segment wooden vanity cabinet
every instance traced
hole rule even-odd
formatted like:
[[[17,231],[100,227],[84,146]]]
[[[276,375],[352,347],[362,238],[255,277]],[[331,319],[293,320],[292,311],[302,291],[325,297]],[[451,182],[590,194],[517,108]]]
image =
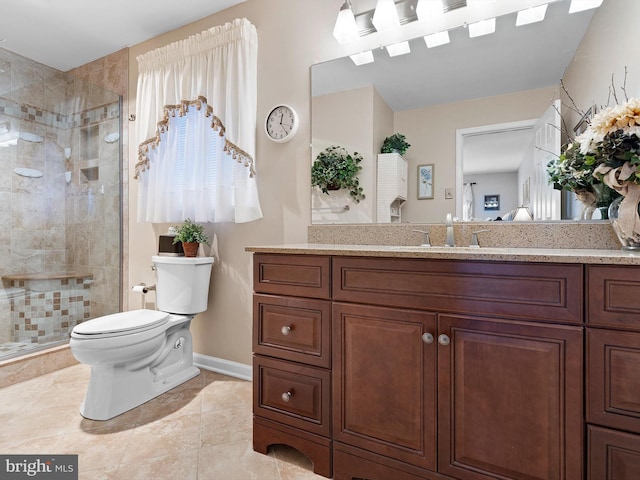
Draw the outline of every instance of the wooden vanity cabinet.
[[[640,479],[640,270],[636,267],[588,266],[587,277],[589,292],[587,322],[587,408],[589,463],[589,480]]]
[[[335,480],[410,480],[427,479],[491,480],[502,479],[573,480],[584,479],[583,266],[578,264],[549,264],[335,256],[330,258],[329,298],[297,291],[296,295],[255,284],[254,327],[254,449],[265,452],[269,444],[284,443],[299,449],[314,462],[314,468],[328,461]],[[286,411],[259,373],[267,368],[278,370],[275,393],[284,390],[288,376],[315,377],[314,373],[330,372],[331,409],[324,415]],[[281,309],[293,308],[294,316],[325,319],[330,316],[330,364],[317,361],[325,356],[313,341],[296,343],[278,338],[278,324],[289,315]],[[322,285],[324,276],[307,264],[296,270],[301,255],[255,255],[256,269],[286,285],[284,272],[274,273],[275,265],[291,263],[297,283],[302,276],[304,285]],[[331,417],[328,431],[324,420]],[[323,467],[319,473],[330,476]],[[313,398],[311,386],[307,397]]]
[[[271,445],[284,444],[294,447],[308,457],[313,463],[315,472],[326,477],[332,476],[331,405],[331,345],[330,258],[322,256],[298,256],[255,254],[254,259],[253,350],[254,413],[253,434],[253,450],[266,454]]]

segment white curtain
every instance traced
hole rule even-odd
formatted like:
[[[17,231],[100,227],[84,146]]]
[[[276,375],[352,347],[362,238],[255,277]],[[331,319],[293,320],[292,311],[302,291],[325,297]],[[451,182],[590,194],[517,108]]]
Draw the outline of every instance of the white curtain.
[[[248,222],[262,217],[257,191],[255,172],[255,145],[257,90],[257,35],[255,27],[246,19],[239,19],[221,26],[215,27],[186,39],[146,53],[137,57],[139,69],[136,106],[137,137],[140,143],[135,175],[140,181],[138,204],[138,221],[155,222],[175,222],[189,218],[196,222]],[[207,135],[187,136],[183,157],[176,153],[178,132],[184,128],[174,128],[179,124],[190,132],[207,131]],[[216,153],[216,188],[212,189],[206,182],[195,182],[204,178],[202,172],[214,170],[210,163],[212,153]],[[185,174],[180,192],[176,182],[176,171],[182,161]]]

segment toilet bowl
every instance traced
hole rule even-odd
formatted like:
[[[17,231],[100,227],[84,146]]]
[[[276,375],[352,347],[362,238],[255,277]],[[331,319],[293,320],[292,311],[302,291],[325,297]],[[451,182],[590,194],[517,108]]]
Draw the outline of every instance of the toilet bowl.
[[[138,406],[198,375],[200,370],[193,365],[192,337],[189,330],[192,318],[207,308],[210,273],[213,261],[211,257],[190,258],[153,256],[153,261],[156,271],[156,310],[143,309],[103,316],[80,324],[73,328],[70,340],[70,350],[78,361],[91,366],[91,373],[87,393],[79,411],[84,417],[94,420],[107,420]]]

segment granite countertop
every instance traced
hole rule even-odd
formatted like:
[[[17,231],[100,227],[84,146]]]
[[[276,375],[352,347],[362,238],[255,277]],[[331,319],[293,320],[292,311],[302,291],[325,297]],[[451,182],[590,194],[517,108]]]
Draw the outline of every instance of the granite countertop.
[[[353,245],[304,243],[263,246],[249,246],[244,250],[255,253],[295,254],[320,255],[379,257],[448,259],[467,260],[566,263],[635,265],[640,266],[640,252],[634,253],[621,250],[589,249],[505,248],[435,247],[374,245]]]

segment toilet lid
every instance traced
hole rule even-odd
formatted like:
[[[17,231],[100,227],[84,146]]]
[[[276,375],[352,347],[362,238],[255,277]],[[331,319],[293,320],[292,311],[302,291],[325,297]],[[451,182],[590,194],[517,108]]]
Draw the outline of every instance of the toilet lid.
[[[123,334],[146,330],[163,324],[167,322],[169,318],[169,314],[165,312],[152,310],[144,309],[118,313],[104,316],[81,323],[77,325],[72,329],[75,334],[85,335]]]

